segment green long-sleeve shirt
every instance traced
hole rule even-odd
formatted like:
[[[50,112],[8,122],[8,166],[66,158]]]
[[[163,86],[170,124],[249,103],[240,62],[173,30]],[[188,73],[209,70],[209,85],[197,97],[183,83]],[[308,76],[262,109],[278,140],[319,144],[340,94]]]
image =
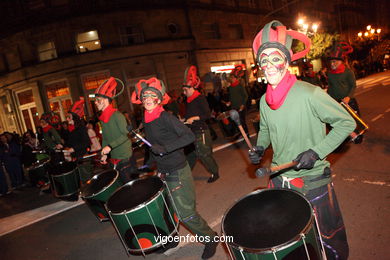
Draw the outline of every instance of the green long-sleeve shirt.
[[[329,162],[324,158],[340,145],[355,128],[356,124],[354,120],[343,107],[320,88],[303,81],[297,81],[290,90],[282,106],[278,110],[273,110],[266,104],[265,95],[261,98],[260,105],[260,128],[257,145],[267,148],[271,143],[274,152],[272,163],[273,166],[290,162],[294,159],[301,153],[309,149],[314,150],[319,156],[321,160],[317,161],[312,169],[296,171],[292,169],[284,173],[283,176],[294,178],[310,175],[315,175],[322,174],[325,167],[329,166]],[[332,128],[330,132],[326,135],[326,123],[330,124]]]
[[[239,110],[241,105],[244,105],[245,107],[248,97],[248,95],[245,89],[242,85],[238,85],[234,87],[230,86],[229,89],[229,97],[231,104],[231,108],[237,110]]]
[[[110,119],[106,124],[101,120],[102,128],[102,134],[103,138],[102,143],[102,147],[109,145],[112,149],[110,153],[112,158],[117,159],[126,159],[132,156],[132,145],[130,140],[128,137],[127,123],[125,118],[123,114],[121,114],[118,110],[111,115]]]
[[[345,71],[342,73],[328,73],[328,94],[336,100],[339,101],[348,96],[348,97],[353,98],[356,87],[356,82],[354,74],[349,68],[345,68]]]

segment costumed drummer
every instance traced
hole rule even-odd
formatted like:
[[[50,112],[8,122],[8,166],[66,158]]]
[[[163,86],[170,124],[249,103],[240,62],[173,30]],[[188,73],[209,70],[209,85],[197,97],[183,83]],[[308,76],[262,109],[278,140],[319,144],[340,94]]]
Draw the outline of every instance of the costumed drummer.
[[[120,177],[123,183],[126,183],[132,179],[137,177],[137,170],[135,165],[131,162],[132,150],[132,145],[128,135],[127,124],[126,119],[123,114],[113,107],[112,101],[123,92],[124,86],[123,82],[117,78],[111,77],[102,83],[95,92],[95,104],[97,108],[102,113],[99,117],[102,129],[102,152],[101,150],[102,157],[101,159],[102,163],[106,163],[108,154],[110,157],[110,163],[111,167],[119,171]],[[117,93],[116,89],[118,84],[122,89]]]
[[[68,127],[69,133],[67,140],[64,145],[64,154],[65,160],[70,161],[77,161],[79,171],[80,179],[83,184],[92,177],[93,168],[91,162],[88,160],[82,160],[82,157],[87,154],[90,146],[90,142],[85,123],[83,119],[84,113],[84,98],[81,97],[79,101],[75,102],[71,109],[68,113],[66,117],[68,123]],[[62,149],[62,145],[59,145],[58,148]]]
[[[199,159],[211,175],[207,181],[209,183],[216,181],[219,177],[219,168],[213,156],[212,147],[212,140],[209,128],[206,122],[212,116],[205,96],[200,93],[197,89],[200,83],[200,79],[197,75],[197,70],[195,66],[191,66],[186,69],[184,76],[184,81],[182,87],[184,95],[187,97],[185,104],[186,110],[184,117],[185,119],[184,123],[191,129],[195,136],[195,142],[188,147],[187,159],[192,170],[193,169],[198,158]]]
[[[205,243],[205,248],[202,255],[203,260],[211,257],[215,254],[217,243],[212,242],[216,234],[196,211],[195,192],[195,188],[192,176],[191,170],[185,157],[183,148],[195,140],[194,133],[174,116],[163,109],[163,104],[166,104],[169,99],[163,82],[156,78],[151,78],[147,80],[140,80],[136,85],[135,90],[132,95],[132,102],[136,104],[142,104],[145,110],[143,120],[144,129],[146,138],[151,145],[152,154],[150,159],[156,161],[158,171],[161,177],[165,179],[170,190],[177,210],[176,214],[179,216],[181,222],[192,232],[199,236],[210,238],[210,242]]]
[[[59,117],[58,115],[52,112],[48,112],[50,113],[45,113],[41,116],[40,123],[43,133],[43,141],[42,145],[46,152],[51,153],[55,150],[57,145],[62,144],[62,140],[57,130],[53,127],[53,123],[59,120],[53,118]]]
[[[328,57],[330,68],[327,73],[328,79],[328,94],[338,102],[343,102],[348,105],[360,115],[360,112],[357,100],[354,96],[354,94],[356,87],[356,81],[355,76],[352,70],[346,66],[344,61],[347,57],[348,54],[353,52],[353,48],[346,42],[340,42],[335,44],[333,48]],[[363,135],[353,131],[350,135],[350,140],[356,144],[360,144],[363,140]]]
[[[264,149],[272,145],[273,151],[272,166],[281,165],[293,161],[297,162],[295,168],[286,171],[271,179],[269,186],[289,188],[299,191],[311,202],[318,220],[319,228],[326,253],[327,259],[347,259],[349,252],[345,228],[331,179],[330,165],[325,157],[336,149],[355,128],[355,122],[345,109],[320,88],[306,82],[297,80],[295,75],[289,73],[288,68],[291,62],[305,56],[309,52],[310,41],[307,36],[298,32],[286,29],[284,25],[278,21],[271,21],[256,36],[253,43],[253,50],[256,56],[256,61],[264,72],[268,83],[266,94],[260,100],[260,128],[255,152],[250,152],[249,156],[252,163],[257,164],[263,155]],[[306,48],[302,51],[293,54],[291,46],[293,38],[302,41]],[[331,125],[332,129],[326,134],[326,123]]]

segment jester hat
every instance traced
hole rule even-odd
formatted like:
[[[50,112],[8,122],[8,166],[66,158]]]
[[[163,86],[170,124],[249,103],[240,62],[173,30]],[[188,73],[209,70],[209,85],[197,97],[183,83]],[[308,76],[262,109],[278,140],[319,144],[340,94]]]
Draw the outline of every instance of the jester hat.
[[[237,78],[242,78],[245,74],[245,73],[244,69],[242,65],[236,65],[234,69],[231,71],[230,75],[234,75]]]
[[[69,112],[76,115],[81,118],[83,118],[85,114],[84,111],[84,107],[85,101],[83,97],[80,97],[80,100],[76,101],[73,105],[70,111]]]
[[[344,59],[348,54],[353,52],[353,48],[349,43],[345,42],[337,42],[333,47],[327,59],[330,60],[344,60]]]
[[[104,81],[96,90],[95,93],[95,97],[99,97],[108,98],[108,99],[112,100],[118,96],[123,92],[124,88],[124,84],[120,79],[112,77],[108,78],[110,79]],[[122,87],[118,94],[116,88],[118,84]]]
[[[183,87],[192,87],[196,89],[199,87],[200,83],[200,79],[197,75],[197,70],[196,66],[192,65],[188,67],[187,67],[185,71],[184,76]]]
[[[58,125],[61,121],[59,114],[56,113],[52,111],[44,113],[43,113],[40,119],[45,121],[49,124],[53,126],[54,126]]]
[[[135,89],[133,93],[132,94],[131,99],[132,103],[137,104],[141,104],[142,102],[142,97],[144,92],[146,91],[150,91],[155,92],[161,102],[162,105],[167,104],[170,98],[167,94],[166,92],[166,88],[162,80],[160,80],[154,77],[153,77],[146,80],[141,80],[135,85]]]
[[[265,25],[263,29],[257,34],[253,42],[253,50],[256,56],[256,61],[259,62],[260,55],[265,49],[270,48],[276,48],[283,52],[287,59],[289,64],[293,61],[297,60],[305,56],[309,52],[311,43],[309,38],[306,35],[296,31],[291,30],[287,30],[285,26],[280,22],[275,20]],[[299,52],[293,53],[291,48],[293,39],[299,40],[304,43],[305,49]]]

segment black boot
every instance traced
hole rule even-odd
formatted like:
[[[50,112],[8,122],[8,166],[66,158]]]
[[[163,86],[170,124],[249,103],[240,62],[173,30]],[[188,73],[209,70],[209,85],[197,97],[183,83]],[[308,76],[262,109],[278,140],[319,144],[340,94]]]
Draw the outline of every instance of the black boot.
[[[359,135],[358,135],[354,138],[351,139],[351,141],[355,144],[359,144],[363,142],[363,135],[361,134]]]
[[[206,242],[204,250],[202,254],[202,259],[208,259],[214,256],[216,252],[216,249],[218,245],[218,242],[211,241],[211,242]]]
[[[219,175],[217,172],[216,174],[212,174],[211,177],[206,181],[209,183],[215,182],[218,178],[219,180]]]

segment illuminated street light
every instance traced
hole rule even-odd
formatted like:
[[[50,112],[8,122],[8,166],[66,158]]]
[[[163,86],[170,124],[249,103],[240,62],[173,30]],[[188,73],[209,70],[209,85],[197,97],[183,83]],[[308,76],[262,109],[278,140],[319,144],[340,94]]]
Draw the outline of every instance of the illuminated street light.
[[[373,34],[375,33],[375,29],[371,29],[370,31],[372,35]]]
[[[358,37],[362,37],[363,35],[362,31],[361,33],[360,31],[358,34]]]
[[[381,33],[381,29],[380,28],[375,31],[379,34]]]
[[[298,31],[299,31],[309,36],[311,36],[315,34],[318,30],[319,26],[319,23],[312,23],[309,21],[305,21],[307,20],[303,17],[297,20],[298,27]]]
[[[367,28],[367,31],[371,30],[371,25],[369,25],[365,28]]]
[[[297,24],[301,26],[304,24],[304,19],[300,18],[300,20],[299,18]]]
[[[365,31],[364,36],[368,36],[369,34],[370,33],[366,32]]]
[[[318,26],[318,24],[314,23],[312,26],[312,30],[315,32],[317,32]]]

